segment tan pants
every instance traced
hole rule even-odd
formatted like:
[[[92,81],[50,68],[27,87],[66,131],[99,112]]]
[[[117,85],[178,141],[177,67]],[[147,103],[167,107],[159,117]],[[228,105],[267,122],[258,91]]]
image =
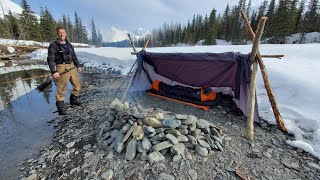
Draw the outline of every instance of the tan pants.
[[[79,96],[81,85],[80,79],[78,75],[77,68],[70,70],[68,73],[64,74],[57,79],[55,81],[57,85],[56,100],[57,101],[64,101],[65,96],[68,82],[70,81],[73,87],[72,94],[76,96]],[[66,69],[70,69],[75,66],[73,65],[75,64],[58,64],[57,67],[57,71],[60,73],[64,72]]]

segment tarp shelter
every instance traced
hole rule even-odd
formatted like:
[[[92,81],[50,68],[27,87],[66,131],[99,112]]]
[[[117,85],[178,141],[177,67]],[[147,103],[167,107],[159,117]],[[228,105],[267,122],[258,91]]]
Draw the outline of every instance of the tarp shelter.
[[[137,60],[138,66],[131,85],[129,91],[133,92],[136,91],[145,91],[151,89],[152,82],[159,80],[165,83],[173,86],[178,85],[197,88],[204,87],[209,87],[216,92],[223,92],[221,93],[232,95],[237,106],[242,110],[245,115],[247,114],[247,105],[250,82],[251,68],[250,54],[243,54],[231,52],[223,53],[155,53],[143,51],[137,52]],[[260,122],[257,108],[255,108],[255,122]]]

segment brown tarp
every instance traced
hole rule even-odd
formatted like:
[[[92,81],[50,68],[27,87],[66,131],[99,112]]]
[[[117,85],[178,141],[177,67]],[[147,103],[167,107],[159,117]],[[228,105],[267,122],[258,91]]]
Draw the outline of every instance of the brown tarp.
[[[213,90],[234,96],[234,100],[240,109],[246,114],[248,96],[251,72],[250,55],[231,52],[223,53],[154,53],[142,51],[137,54],[138,68],[129,91],[141,91],[151,89],[151,83],[156,80],[160,80],[171,85],[181,85],[191,87],[211,87]],[[255,113],[255,121],[260,122],[257,110]]]

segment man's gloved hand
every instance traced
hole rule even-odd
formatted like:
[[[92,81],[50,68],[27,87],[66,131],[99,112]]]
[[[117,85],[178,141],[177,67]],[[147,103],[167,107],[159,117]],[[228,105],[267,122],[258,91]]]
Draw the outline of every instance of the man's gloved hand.
[[[82,68],[80,67],[79,66],[77,70],[79,73],[82,72]]]
[[[52,75],[54,79],[56,79],[60,77],[60,76],[59,72],[56,72]]]

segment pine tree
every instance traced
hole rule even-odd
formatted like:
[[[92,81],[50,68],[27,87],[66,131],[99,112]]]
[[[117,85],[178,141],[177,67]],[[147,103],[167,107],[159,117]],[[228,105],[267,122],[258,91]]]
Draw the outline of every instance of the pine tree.
[[[275,0],[271,0],[269,5],[268,10],[266,14],[266,15],[268,18],[266,25],[265,32],[265,36],[269,37],[270,36],[272,35],[271,29],[272,23],[273,25],[273,20],[275,12],[276,4],[275,5]]]
[[[73,38],[74,36],[73,42],[80,42],[81,37],[82,25],[80,21],[80,19],[75,11],[74,18],[75,18],[74,23],[75,23],[74,26],[74,34]]]
[[[306,11],[305,18],[306,32],[317,32],[315,31],[319,30],[320,22],[318,22],[319,16],[318,12],[319,10],[319,0],[310,0],[307,12]]]
[[[9,24],[10,32],[10,38],[12,38],[17,39],[19,36],[19,23],[17,18],[13,16],[12,11],[11,13],[10,9],[8,15],[4,16],[6,17],[5,19],[10,23],[6,23]]]
[[[290,17],[288,5],[288,1],[287,3],[286,0],[280,0],[279,4],[274,16],[273,23],[271,29],[272,35],[274,35],[273,43],[285,43],[286,39],[284,38],[287,36],[292,32],[290,22],[287,20],[291,18]]]
[[[20,16],[19,20],[21,25],[20,28],[20,38],[24,39],[37,40],[35,41],[40,40],[41,35],[40,33],[38,20],[34,13],[31,9],[26,0],[22,0],[22,8],[23,10],[21,15]]]
[[[41,40],[47,42],[49,42],[55,39],[55,22],[52,15],[47,8],[46,6],[45,9],[41,8],[40,25]]]
[[[290,8],[289,13],[290,15],[288,20],[291,26],[291,30],[290,34],[292,34],[296,33],[297,27],[298,25],[297,20],[298,22],[300,21],[296,19],[299,19],[298,14],[298,10],[297,6],[298,0],[292,0],[290,4]]]
[[[209,19],[209,29],[208,34],[209,32],[209,41],[210,45],[215,45],[216,43],[217,34],[218,30],[217,27],[218,29],[218,21],[216,17],[216,11],[217,10],[213,9],[210,14]]]
[[[71,42],[75,42],[74,37],[74,27],[71,21],[70,16],[68,16],[67,19],[67,25],[66,29],[68,34],[68,38]]]
[[[91,25],[91,38],[92,44],[97,46],[98,44],[98,37],[95,24],[93,19],[92,18]]]

